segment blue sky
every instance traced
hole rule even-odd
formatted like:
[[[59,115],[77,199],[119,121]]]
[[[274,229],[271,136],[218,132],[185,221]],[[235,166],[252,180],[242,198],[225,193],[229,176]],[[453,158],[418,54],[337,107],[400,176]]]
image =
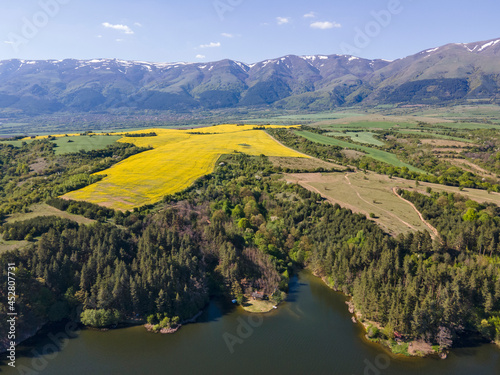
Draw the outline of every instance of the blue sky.
[[[96,58],[109,58],[161,62],[188,61],[214,61],[228,58],[250,63],[291,54],[303,55],[322,54],[353,54],[360,57],[392,60],[448,43],[481,41],[500,37],[500,2],[496,0],[342,0],[310,0],[306,1],[288,0],[187,0],[183,1],[137,0],[3,0],[0,4],[0,60],[15,58],[31,59]]]

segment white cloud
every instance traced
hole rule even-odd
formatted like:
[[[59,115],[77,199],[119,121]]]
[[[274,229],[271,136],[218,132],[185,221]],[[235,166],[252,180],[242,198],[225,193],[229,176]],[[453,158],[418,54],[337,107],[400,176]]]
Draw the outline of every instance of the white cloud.
[[[340,28],[342,27],[341,24],[340,24],[336,22],[331,23],[333,22],[326,21],[322,22],[318,21],[318,22],[311,23],[310,27],[316,29],[321,29],[323,30],[335,28]]]
[[[303,15],[305,16],[302,17],[307,18],[314,18],[316,17],[316,13],[313,11],[310,12]]]
[[[196,59],[204,59],[207,57],[205,55],[199,54],[197,56],[196,54]]]
[[[142,27],[144,25],[140,24],[142,23],[136,22],[133,24],[138,27]]]
[[[98,38],[102,38],[104,36],[100,35],[95,36]]]
[[[282,25],[287,24],[290,22],[290,18],[286,17],[277,17],[276,20],[278,25]]]
[[[9,44],[15,44],[15,42],[11,41],[4,41],[4,43]]]
[[[199,47],[202,48],[214,48],[222,46],[220,42],[210,42],[212,43],[200,45]]]
[[[226,33],[221,33],[221,36],[228,38],[234,38],[235,36],[234,34]]]
[[[126,34],[134,34],[134,32],[129,26],[120,24],[113,24],[106,22],[102,23],[102,25],[106,28],[110,28],[115,30],[123,32]]]
[[[123,39],[115,39],[116,42],[122,42],[125,40]]]

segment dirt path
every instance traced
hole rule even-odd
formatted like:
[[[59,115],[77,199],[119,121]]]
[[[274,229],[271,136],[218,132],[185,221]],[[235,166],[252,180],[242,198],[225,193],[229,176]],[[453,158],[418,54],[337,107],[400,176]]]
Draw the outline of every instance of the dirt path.
[[[413,230],[418,231],[418,229],[403,220],[392,212],[388,211],[377,206],[364,199],[357,190],[353,189],[356,193],[359,199],[366,203],[368,205],[384,212],[402,223],[408,227]],[[346,173],[345,177],[349,185],[352,185],[349,179],[347,174]]]
[[[464,159],[443,158],[443,160],[448,162],[465,170],[472,173],[481,175],[483,177],[491,177],[492,173],[477,165],[465,159]]]
[[[425,220],[420,212],[413,203],[405,199],[397,193],[397,187],[393,187],[393,190],[394,194],[407,203],[413,207],[413,208],[417,213],[423,223],[430,229],[433,234],[432,238],[437,238],[441,240],[439,233],[435,227],[434,227],[429,223]]]
[[[308,190],[319,194],[329,202],[333,205],[338,203],[342,207],[350,210],[357,213],[361,213],[367,215],[367,212],[356,207],[346,202],[339,200],[334,199],[333,197],[329,196],[322,192],[317,188],[309,184],[308,181],[301,180],[293,176],[289,175],[285,175],[287,181],[297,184]]]

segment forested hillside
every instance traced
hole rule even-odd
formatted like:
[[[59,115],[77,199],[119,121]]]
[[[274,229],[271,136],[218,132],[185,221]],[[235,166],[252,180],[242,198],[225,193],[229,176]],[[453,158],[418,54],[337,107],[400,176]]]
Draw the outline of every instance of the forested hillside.
[[[151,322],[169,325],[192,317],[215,295],[241,300],[255,290],[262,291],[276,303],[282,300],[292,273],[299,267],[308,267],[336,289],[352,296],[357,310],[367,320],[380,323],[385,329],[369,332],[371,337],[392,340],[396,332],[408,339],[421,338],[444,349],[471,332],[480,332],[488,338],[499,340],[500,305],[499,228],[498,207],[476,205],[456,195],[414,195],[402,192],[405,198],[413,201],[440,232],[441,238],[433,241],[427,233],[413,233],[392,238],[366,217],[321,200],[320,196],[293,184],[286,184],[266,157],[250,157],[240,154],[225,159],[213,174],[199,180],[188,190],[165,198],[161,204],[126,213],[117,213],[106,223],[98,223],[88,226],[57,222],[47,217],[41,238],[26,249],[1,254],[0,266],[5,274],[8,261],[17,264],[20,316],[20,324],[61,320],[82,305],[86,323],[99,326],[138,316]],[[23,234],[23,223],[3,225],[4,231]],[[466,206],[466,215],[460,214]]]

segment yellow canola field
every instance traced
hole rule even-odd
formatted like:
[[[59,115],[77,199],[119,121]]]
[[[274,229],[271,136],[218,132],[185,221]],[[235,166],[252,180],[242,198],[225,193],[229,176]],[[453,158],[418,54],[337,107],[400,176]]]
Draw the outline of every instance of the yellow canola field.
[[[254,125],[239,126],[235,125],[220,125],[211,127],[187,130],[152,129],[137,131],[135,133],[155,132],[158,136],[154,137],[122,138],[121,142],[133,143],[138,146],[150,146],[154,149],[133,156],[104,171],[97,173],[107,175],[101,181],[76,191],[65,194],[63,198],[87,201],[116,209],[127,210],[160,201],[165,195],[175,193],[186,189],[197,179],[213,171],[217,160],[223,154],[230,154],[236,151],[252,155],[260,155],[288,157],[307,157],[280,144],[262,130],[252,130]]]

